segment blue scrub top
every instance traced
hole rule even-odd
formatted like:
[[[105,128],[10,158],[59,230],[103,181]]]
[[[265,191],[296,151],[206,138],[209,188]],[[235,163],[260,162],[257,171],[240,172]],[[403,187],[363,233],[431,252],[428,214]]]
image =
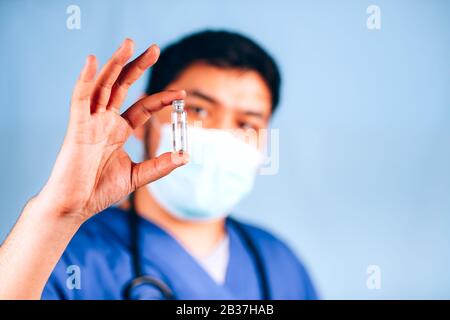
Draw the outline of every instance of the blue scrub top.
[[[133,272],[129,226],[131,215],[126,211],[112,207],[88,220],[74,236],[54,270],[43,292],[42,299],[123,299],[123,289],[133,277]],[[140,257],[144,274],[153,276],[162,281],[173,291],[176,299],[262,299],[259,276],[252,255],[233,223],[227,221],[226,226],[229,237],[230,253],[225,283],[221,285],[217,284],[189,253],[185,250],[179,242],[161,228],[149,221],[139,217],[139,245],[141,249]],[[272,299],[317,299],[316,293],[305,268],[285,244],[268,232],[256,227],[241,223],[254,242],[263,261],[268,278]],[[147,295],[157,299],[163,299],[162,295],[156,288]],[[75,286],[74,275],[79,275],[79,287]],[[148,287],[142,288],[148,291],[153,289]]]

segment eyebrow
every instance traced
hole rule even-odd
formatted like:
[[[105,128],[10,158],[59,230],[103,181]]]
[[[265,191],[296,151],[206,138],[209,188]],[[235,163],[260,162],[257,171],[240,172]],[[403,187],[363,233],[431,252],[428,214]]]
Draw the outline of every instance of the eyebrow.
[[[220,102],[216,99],[198,90],[191,90],[193,91],[188,91],[188,95],[194,96],[207,101],[214,104],[220,104]],[[264,118],[264,114],[260,112],[252,111],[244,111],[243,114],[249,116],[257,117],[262,119]]]
[[[257,117],[263,119],[261,118],[265,118],[264,117],[263,113],[259,112],[249,111],[245,111],[244,114],[248,116],[252,116]]]
[[[188,95],[191,95],[207,101],[214,104],[219,104],[219,102],[214,98],[208,95],[197,90],[193,90],[188,92]]]

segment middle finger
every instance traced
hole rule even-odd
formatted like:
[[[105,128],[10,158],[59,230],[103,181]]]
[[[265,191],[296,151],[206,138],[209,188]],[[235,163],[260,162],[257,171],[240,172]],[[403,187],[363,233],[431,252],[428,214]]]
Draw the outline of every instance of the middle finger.
[[[105,111],[110,97],[112,87],[126,62],[130,59],[133,53],[134,42],[130,39],[125,39],[120,48],[116,51],[108,62],[104,66],[98,76],[92,98],[91,109],[91,113]]]
[[[118,112],[127,94],[128,90],[133,83],[140,78],[145,71],[150,67],[155,64],[158,59],[160,51],[158,45],[152,45],[143,53],[137,58],[131,62],[126,65],[121,72],[117,80],[114,84],[111,92],[111,96],[108,104],[107,109],[113,110]]]

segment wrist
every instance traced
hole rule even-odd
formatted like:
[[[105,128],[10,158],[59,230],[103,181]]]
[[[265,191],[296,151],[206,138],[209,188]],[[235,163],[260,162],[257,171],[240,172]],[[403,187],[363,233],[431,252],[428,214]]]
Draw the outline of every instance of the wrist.
[[[73,212],[68,209],[61,206],[51,197],[47,196],[45,192],[43,191],[37,195],[30,200],[25,207],[24,214],[28,215],[28,211],[35,218],[36,218],[48,224],[52,224],[65,225],[71,229],[75,228],[79,228],[85,221],[79,213]]]

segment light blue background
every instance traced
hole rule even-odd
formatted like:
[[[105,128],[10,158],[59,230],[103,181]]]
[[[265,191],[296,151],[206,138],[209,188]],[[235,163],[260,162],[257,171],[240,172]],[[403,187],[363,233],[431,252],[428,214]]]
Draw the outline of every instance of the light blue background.
[[[5,237],[25,203],[46,181],[63,138],[68,117],[68,104],[72,87],[86,56],[93,52],[103,63],[125,36],[134,38],[139,52],[152,42],[164,45],[184,34],[207,27],[222,28],[241,31],[260,42],[274,54],[282,69],[284,82],[281,105],[272,126],[280,129],[281,147],[279,175],[259,177],[254,193],[241,204],[238,210],[242,216],[270,228],[286,239],[305,261],[323,298],[450,298],[450,143],[450,1],[334,1],[125,1],[4,1],[0,3],[0,151],[0,239]],[[366,9],[371,3],[381,7],[382,30],[372,32],[366,28]],[[81,7],[81,30],[68,30],[66,9],[72,3]],[[381,290],[368,290],[366,268],[373,263],[381,268]],[[133,89],[128,98],[129,103],[140,94],[145,83],[144,78]],[[140,152],[136,141],[127,145],[136,157]]]

